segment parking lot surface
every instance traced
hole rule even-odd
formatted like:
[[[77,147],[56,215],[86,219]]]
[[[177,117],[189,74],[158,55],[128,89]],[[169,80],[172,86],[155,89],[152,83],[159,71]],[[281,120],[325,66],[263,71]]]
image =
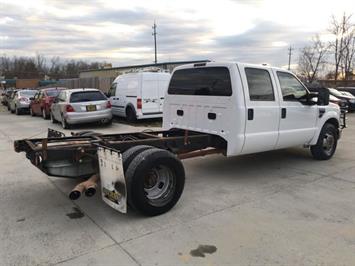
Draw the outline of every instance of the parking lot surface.
[[[116,123],[109,127],[87,126],[65,131],[45,120],[24,115],[18,116],[10,114],[1,107],[0,116],[0,237],[0,265],[206,265],[355,265],[355,115],[349,115],[349,128],[345,129],[335,156],[329,161],[314,161],[307,149],[296,148],[231,158],[215,155],[192,159],[184,161],[187,178],[183,195],[177,205],[169,212],[163,215],[151,218],[144,217],[133,211],[125,215],[117,212],[102,202],[99,194],[92,198],[82,198],[74,202],[66,196],[76,184],[76,180],[48,177],[29,163],[24,154],[13,152],[13,140],[32,137],[45,137],[49,127],[66,132],[92,129],[104,133],[132,132],[146,129],[144,124],[140,123],[136,126]]]

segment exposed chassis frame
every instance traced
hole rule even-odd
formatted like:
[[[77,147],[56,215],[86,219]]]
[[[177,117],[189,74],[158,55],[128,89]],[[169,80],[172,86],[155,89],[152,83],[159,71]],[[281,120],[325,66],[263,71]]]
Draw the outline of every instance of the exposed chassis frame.
[[[101,145],[115,149],[122,152],[136,145],[148,145],[168,150],[176,154],[181,159],[183,159],[217,153],[225,153],[226,147],[226,141],[219,137],[211,134],[175,129],[167,131],[147,131],[131,133],[113,134],[101,135],[97,133],[84,135],[73,134],[71,137],[63,137],[63,133],[56,131],[52,129],[48,129],[48,138],[28,139],[19,140],[14,142],[14,147],[16,152],[26,152],[26,156],[31,162],[35,166],[48,175],[73,178],[83,177],[87,177],[98,172],[97,145]]]

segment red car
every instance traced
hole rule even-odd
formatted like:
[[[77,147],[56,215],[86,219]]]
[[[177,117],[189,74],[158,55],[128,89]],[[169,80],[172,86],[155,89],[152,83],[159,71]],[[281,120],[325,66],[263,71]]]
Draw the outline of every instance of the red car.
[[[47,88],[39,90],[31,100],[30,105],[30,113],[32,116],[41,115],[44,119],[48,119],[50,115],[50,107],[54,100],[58,95],[61,90],[68,89],[66,88],[61,87],[58,87],[54,88]]]

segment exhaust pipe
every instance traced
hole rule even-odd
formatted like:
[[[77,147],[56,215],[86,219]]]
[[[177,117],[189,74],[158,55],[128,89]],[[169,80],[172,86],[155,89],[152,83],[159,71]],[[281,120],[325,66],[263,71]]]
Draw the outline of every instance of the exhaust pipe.
[[[91,197],[95,195],[96,193],[97,187],[97,183],[99,179],[99,176],[97,175],[93,175],[87,180],[76,185],[74,189],[70,192],[69,197],[71,200],[75,200],[79,199],[84,192],[85,190],[85,194],[87,197]]]
[[[85,190],[85,196],[90,197],[94,196],[96,193],[97,187],[97,183],[99,179],[98,175],[93,175],[93,176],[88,179],[88,180],[84,182]]]

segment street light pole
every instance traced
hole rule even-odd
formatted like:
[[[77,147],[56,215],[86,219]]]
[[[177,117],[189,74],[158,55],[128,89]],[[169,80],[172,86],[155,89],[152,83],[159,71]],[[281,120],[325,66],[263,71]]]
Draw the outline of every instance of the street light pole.
[[[153,28],[152,26],[153,31],[152,35],[154,36],[154,41],[155,55],[155,59],[154,61],[156,65],[157,63],[157,47],[156,36],[157,34],[156,29],[157,27],[155,21],[154,22]]]

